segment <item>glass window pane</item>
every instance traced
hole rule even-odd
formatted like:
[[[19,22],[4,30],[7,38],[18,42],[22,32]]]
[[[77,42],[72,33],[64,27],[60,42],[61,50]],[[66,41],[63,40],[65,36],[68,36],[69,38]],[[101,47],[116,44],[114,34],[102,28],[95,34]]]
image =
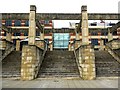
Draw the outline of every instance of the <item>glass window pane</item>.
[[[54,33],[54,48],[68,48],[69,40],[69,33]]]

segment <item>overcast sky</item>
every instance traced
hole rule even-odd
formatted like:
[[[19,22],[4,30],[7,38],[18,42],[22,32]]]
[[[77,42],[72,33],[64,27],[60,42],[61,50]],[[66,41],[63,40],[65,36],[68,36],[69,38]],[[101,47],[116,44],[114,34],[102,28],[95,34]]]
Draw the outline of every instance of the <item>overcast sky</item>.
[[[93,13],[117,13],[118,11],[118,3],[120,0],[2,0],[0,3],[0,12],[3,13],[9,13],[7,12],[14,13],[24,13],[29,12],[29,8],[31,4],[33,4],[37,6],[37,12],[40,13],[57,13],[55,12],[62,13],[77,13],[81,12],[81,6],[83,5],[87,5],[88,7],[88,12]]]
[[[30,5],[36,5],[37,9],[37,13],[80,13],[81,11],[81,6],[83,5],[87,5],[88,9],[88,13],[118,13],[118,3],[120,0],[2,0],[0,3],[0,13],[29,13],[30,7]]]

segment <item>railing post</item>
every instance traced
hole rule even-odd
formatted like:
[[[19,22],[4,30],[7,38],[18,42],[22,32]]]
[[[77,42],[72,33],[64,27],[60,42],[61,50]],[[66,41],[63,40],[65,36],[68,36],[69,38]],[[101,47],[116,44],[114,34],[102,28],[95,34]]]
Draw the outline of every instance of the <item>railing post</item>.
[[[113,38],[112,32],[111,34],[109,30],[108,35],[108,42],[114,39]]]
[[[17,39],[16,42],[16,51],[20,51],[20,39]]]

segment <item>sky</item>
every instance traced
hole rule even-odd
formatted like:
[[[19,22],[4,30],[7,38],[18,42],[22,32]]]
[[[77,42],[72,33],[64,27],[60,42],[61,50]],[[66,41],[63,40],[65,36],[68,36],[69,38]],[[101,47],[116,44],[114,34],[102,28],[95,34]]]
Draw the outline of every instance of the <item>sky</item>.
[[[37,9],[37,13],[80,13],[81,11],[81,6],[83,5],[87,5],[88,11],[87,9],[88,13],[118,13],[118,3],[120,0],[2,0],[0,3],[0,13],[29,13],[30,7],[30,5],[36,5]],[[62,24],[62,22],[63,21],[54,21],[54,23],[58,22],[58,25]],[[68,23],[63,23],[64,24],[60,26],[64,26],[63,27],[68,25]],[[68,20],[67,22],[69,22]],[[78,22],[77,20],[76,22]]]

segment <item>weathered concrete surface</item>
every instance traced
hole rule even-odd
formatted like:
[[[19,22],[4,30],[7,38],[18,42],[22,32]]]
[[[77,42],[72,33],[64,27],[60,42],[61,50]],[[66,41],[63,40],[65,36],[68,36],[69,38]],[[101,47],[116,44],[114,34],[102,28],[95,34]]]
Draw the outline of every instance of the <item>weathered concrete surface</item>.
[[[120,47],[120,40],[112,40],[106,43],[106,45],[112,49],[114,50],[115,49],[119,49]]]
[[[116,62],[118,61],[116,60],[106,51],[95,51],[95,60],[96,72],[96,76],[99,77],[119,77],[120,75],[120,71],[119,66],[120,68],[120,63]]]
[[[90,80],[83,80],[85,81],[81,80],[75,80],[69,79],[71,80],[67,79],[69,80],[65,79],[59,79],[55,78],[57,79],[37,79],[33,81],[23,81],[12,79],[3,79],[2,84],[3,88],[118,88],[118,80],[117,78],[113,79],[105,79],[107,78],[94,80],[88,81]]]
[[[16,51],[20,51],[20,41],[19,38],[16,42]]]
[[[40,69],[39,72],[38,77],[43,78],[56,78],[54,77],[62,78],[66,78],[64,77],[71,78],[80,78],[79,75],[78,69],[77,65],[75,61],[74,52],[72,51],[56,50],[52,51],[51,53],[51,51],[47,51],[45,55],[45,57],[42,64]]]
[[[2,60],[2,77],[6,77],[4,78],[8,77],[6,78],[11,77],[20,77],[21,61],[21,52],[19,51],[14,51],[10,53],[6,58]]]
[[[109,41],[113,40],[113,36],[112,33],[108,32],[108,41]]]
[[[35,41],[36,33],[36,24],[35,19],[36,21],[36,6],[32,6],[31,4],[30,9],[29,20],[30,26],[29,24],[29,29],[28,42],[29,45],[35,45]]]
[[[81,9],[82,19],[80,20],[82,20],[81,24],[82,34],[82,45],[88,45],[89,43],[89,39],[88,35],[89,37],[88,24],[88,19],[87,6],[82,6]]]
[[[44,20],[80,20],[81,18],[81,13],[37,13],[36,16],[37,14],[37,19]],[[116,13],[88,13],[88,16],[89,20],[102,20],[100,19],[105,20],[119,20],[119,17],[118,17],[120,14]],[[10,19],[14,19],[12,20],[17,19],[18,20],[19,18],[19,20],[23,19],[24,20],[28,19],[29,13],[2,13],[2,19],[5,20]]]
[[[24,80],[31,80],[36,78],[41,64],[43,59],[43,50],[39,48],[36,46],[31,46],[25,45],[27,46],[23,46],[22,52],[22,56],[21,69],[21,79]]]
[[[95,68],[95,60],[94,49],[89,45],[85,45],[83,46],[83,45],[79,47],[81,48],[79,48],[75,51],[76,61],[79,69],[80,75],[82,78],[82,79],[87,80],[91,80],[95,79],[96,75]]]

